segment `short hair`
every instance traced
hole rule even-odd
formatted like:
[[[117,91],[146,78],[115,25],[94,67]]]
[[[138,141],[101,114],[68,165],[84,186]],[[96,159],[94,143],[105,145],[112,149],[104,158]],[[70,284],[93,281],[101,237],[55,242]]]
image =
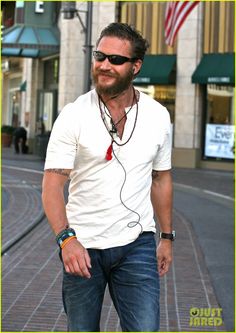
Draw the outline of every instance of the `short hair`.
[[[97,41],[96,45],[97,47],[102,38],[107,36],[112,37],[118,37],[116,38],[127,40],[131,42],[132,49],[133,53],[132,58],[140,59],[143,60],[147,49],[149,46],[149,44],[147,40],[143,38],[141,34],[132,26],[124,23],[119,23],[115,22],[110,24],[102,30],[102,31]]]

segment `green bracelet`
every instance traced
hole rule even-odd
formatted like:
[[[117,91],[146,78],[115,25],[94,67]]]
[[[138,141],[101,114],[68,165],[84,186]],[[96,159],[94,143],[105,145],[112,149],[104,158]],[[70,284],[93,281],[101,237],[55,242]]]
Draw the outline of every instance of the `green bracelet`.
[[[76,234],[75,230],[71,228],[69,228],[62,230],[56,237],[56,241],[59,247],[61,247],[61,245],[67,238],[72,236],[76,236]]]

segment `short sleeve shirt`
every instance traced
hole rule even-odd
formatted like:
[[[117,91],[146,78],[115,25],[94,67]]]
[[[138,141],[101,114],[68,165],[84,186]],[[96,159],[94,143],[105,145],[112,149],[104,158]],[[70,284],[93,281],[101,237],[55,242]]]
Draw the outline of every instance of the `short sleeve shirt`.
[[[106,160],[107,149],[111,146],[112,138],[106,125],[109,121],[109,117],[105,116],[99,107],[97,92],[93,90],[88,93],[79,97],[76,101],[65,106],[55,121],[48,145],[45,165],[45,169],[59,168],[72,170],[70,175],[69,196],[66,211],[69,225],[75,229],[79,241],[87,248],[93,248],[102,249],[125,245],[135,240],[142,231],[155,231],[155,222],[153,216],[153,210],[150,198],[150,192],[152,180],[151,175],[153,169],[159,171],[171,169],[171,134],[169,113],[162,105],[145,94],[141,93],[138,103],[128,112],[122,139],[113,133],[112,160]]]

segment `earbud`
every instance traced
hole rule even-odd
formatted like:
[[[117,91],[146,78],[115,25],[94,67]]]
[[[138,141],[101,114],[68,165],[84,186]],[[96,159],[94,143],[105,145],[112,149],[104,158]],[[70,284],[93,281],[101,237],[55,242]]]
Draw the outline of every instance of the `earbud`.
[[[111,120],[112,129],[108,131],[111,133],[117,133],[117,129],[112,119]]]

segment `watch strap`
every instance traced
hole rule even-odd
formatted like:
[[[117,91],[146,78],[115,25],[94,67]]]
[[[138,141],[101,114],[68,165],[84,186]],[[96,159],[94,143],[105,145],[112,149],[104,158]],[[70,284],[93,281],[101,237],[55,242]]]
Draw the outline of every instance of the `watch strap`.
[[[174,230],[170,233],[166,233],[162,232],[159,233],[159,238],[162,239],[168,239],[172,241],[174,241],[176,236],[176,232]]]

